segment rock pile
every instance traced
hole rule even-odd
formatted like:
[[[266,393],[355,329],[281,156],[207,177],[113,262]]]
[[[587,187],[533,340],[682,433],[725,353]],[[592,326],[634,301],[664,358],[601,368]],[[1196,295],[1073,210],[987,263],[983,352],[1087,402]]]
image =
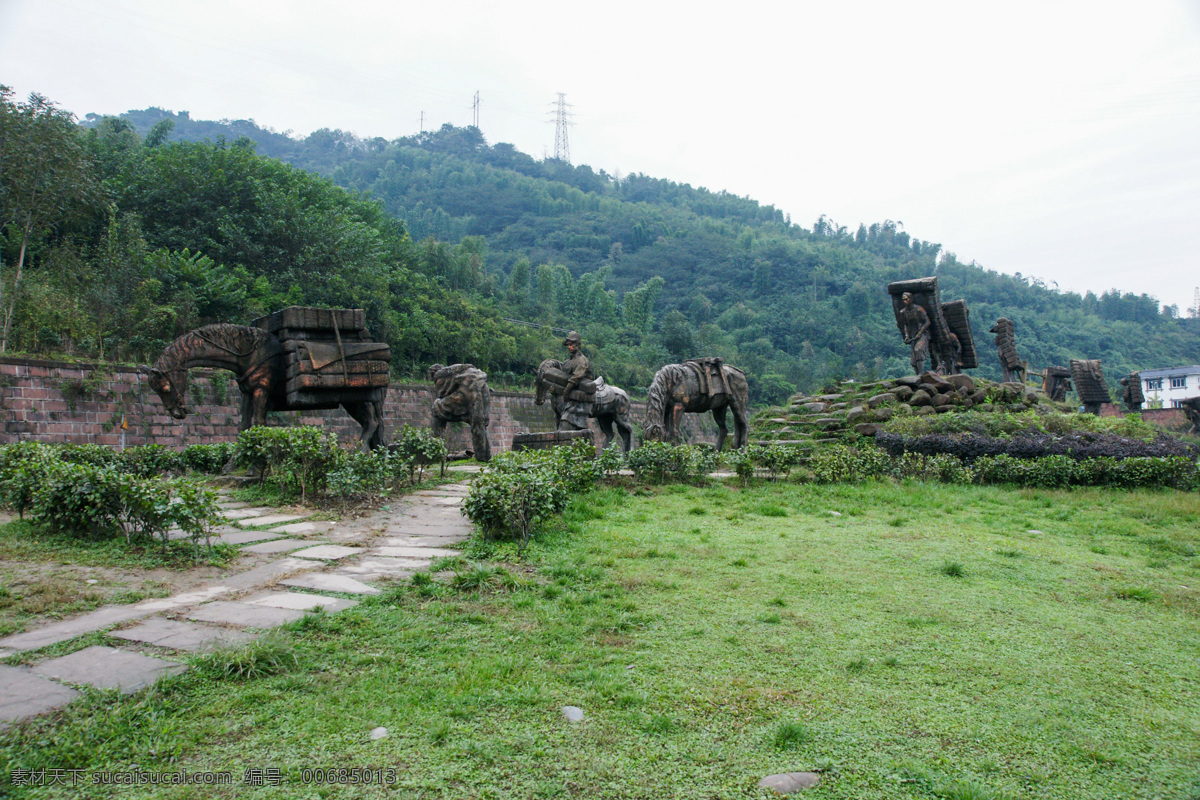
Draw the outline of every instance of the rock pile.
[[[792,397],[786,410],[777,408],[756,417],[752,422],[752,439],[768,442],[810,443],[834,440],[847,435],[874,436],[878,425],[897,415],[923,415],[970,410],[984,413],[997,411],[1022,412],[1048,400],[1044,394],[1020,382],[997,383],[960,374],[944,376],[930,371],[917,375],[862,384],[849,380],[838,384],[833,391],[811,396],[799,394]]]

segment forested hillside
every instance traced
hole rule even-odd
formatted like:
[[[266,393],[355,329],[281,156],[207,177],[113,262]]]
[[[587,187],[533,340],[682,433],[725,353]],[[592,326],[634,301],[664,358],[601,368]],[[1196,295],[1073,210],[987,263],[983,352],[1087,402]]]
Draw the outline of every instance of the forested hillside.
[[[813,390],[833,378],[899,375],[909,369],[884,286],[894,280],[937,274],[944,299],[967,299],[986,377],[1000,376],[987,328],[1001,314],[1016,320],[1019,351],[1036,368],[1077,358],[1102,358],[1111,381],[1134,369],[1200,362],[1200,323],[1159,308],[1154,298],[1111,292],[1081,296],[962,263],[938,244],[921,241],[889,221],[849,229],[822,217],[807,229],[750,199],[639,175],[616,176],[552,160],[537,161],[505,144],[489,145],[477,129],[453,127],[387,142],[324,129],[300,139],[262,129],[250,121],[201,122],[154,108],[110,119],[91,116],[70,140],[92,177],[95,191],[82,218],[49,226],[35,243],[16,295],[12,294],[18,226],[4,227],[5,309],[14,320],[9,348],[145,359],[177,332],[201,321],[246,319],[264,309],[297,302],[368,307],[371,326],[396,347],[401,374],[418,374],[430,361],[472,361],[503,381],[520,382],[542,356],[558,353],[560,334],[505,320],[579,329],[596,364],[612,383],[643,390],[660,364],[695,355],[719,355],[747,370],[756,402],[778,402],[795,390]],[[24,106],[5,98],[6,116],[16,119]]]

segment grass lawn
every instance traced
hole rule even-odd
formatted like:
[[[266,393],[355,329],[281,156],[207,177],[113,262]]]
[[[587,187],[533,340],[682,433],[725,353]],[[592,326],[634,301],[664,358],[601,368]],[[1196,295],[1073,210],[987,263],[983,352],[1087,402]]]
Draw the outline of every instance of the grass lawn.
[[[87,787],[88,797],[528,797],[695,798],[758,797],[757,780],[778,771],[821,770],[822,783],[802,796],[828,798],[1200,798],[1200,495],[1170,492],[1052,491],[908,484],[669,487],[636,493],[607,489],[586,496],[517,563],[507,545],[491,553],[491,567],[460,563],[452,586],[422,581],[399,587],[342,614],[312,617],[247,650],[196,661],[193,671],[132,699],[95,692],[57,716],[0,735],[0,790],[19,796],[79,796],[79,788],[26,789],[5,784],[12,768],[163,771],[230,770],[234,784],[226,787]],[[305,782],[305,769],[394,768],[395,786]],[[243,782],[245,768],[279,768],[282,784],[254,789]],[[563,719],[567,704],[584,709],[583,723]],[[376,726],[387,726],[387,738],[370,740]]]

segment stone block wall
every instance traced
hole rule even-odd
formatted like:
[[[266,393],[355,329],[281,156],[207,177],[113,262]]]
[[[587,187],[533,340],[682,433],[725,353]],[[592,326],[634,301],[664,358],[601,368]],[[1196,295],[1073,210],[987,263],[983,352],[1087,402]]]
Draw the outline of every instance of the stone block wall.
[[[229,371],[205,369],[192,369],[187,395],[188,418],[181,421],[171,418],[139,372],[129,367],[0,357],[0,444],[22,440],[133,446],[154,443],[177,449],[189,444],[229,441],[238,436],[240,393]],[[515,434],[554,430],[554,416],[549,404],[536,406],[532,394],[493,391],[489,435],[494,453],[509,450]],[[431,386],[419,383],[392,383],[383,409],[389,438],[405,424],[426,429],[431,425]],[[340,441],[356,441],[361,429],[341,408],[327,411],[279,412],[268,415],[271,425],[322,425],[336,431]],[[716,427],[709,415],[685,415],[685,441],[716,441]],[[461,452],[469,447],[469,429],[464,425],[452,425],[446,434],[451,452]],[[645,414],[644,403],[634,403],[635,435]],[[603,440],[593,420],[593,436],[599,445]]]

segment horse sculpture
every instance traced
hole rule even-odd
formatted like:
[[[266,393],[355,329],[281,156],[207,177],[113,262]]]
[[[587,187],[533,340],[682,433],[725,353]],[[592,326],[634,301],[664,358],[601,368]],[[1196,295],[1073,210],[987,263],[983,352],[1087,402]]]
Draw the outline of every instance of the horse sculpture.
[[[720,359],[697,359],[678,364],[666,364],[656,374],[650,387],[647,405],[647,422],[643,429],[644,439],[678,441],[681,414],[685,412],[696,413],[711,411],[719,430],[715,449],[721,451],[727,435],[726,410],[732,408],[735,428],[735,450],[746,446],[748,433],[748,385],[744,372],[737,368],[721,364]]]
[[[620,437],[622,453],[628,453],[632,446],[632,423],[630,417],[631,402],[628,395],[623,389],[606,384],[602,378],[595,378],[596,390],[591,415],[596,420],[604,437],[604,449],[608,447],[614,439],[614,426]],[[546,359],[539,365],[535,380],[535,404],[544,405],[547,393],[550,397],[557,428],[561,420],[563,401],[562,388],[548,379],[551,370],[561,371],[563,362],[553,359]]]
[[[141,366],[140,371],[147,375],[149,385],[159,396],[169,414],[180,421],[189,414],[184,402],[187,390],[189,369],[197,367],[221,368],[234,372],[242,395],[239,431],[264,424],[267,411],[297,410],[286,403],[286,371],[283,345],[276,336],[259,328],[222,323],[205,326],[182,335],[166,348],[153,367]],[[374,401],[345,401],[339,403],[362,428],[361,443],[370,448],[386,446],[382,421],[382,399]]]

